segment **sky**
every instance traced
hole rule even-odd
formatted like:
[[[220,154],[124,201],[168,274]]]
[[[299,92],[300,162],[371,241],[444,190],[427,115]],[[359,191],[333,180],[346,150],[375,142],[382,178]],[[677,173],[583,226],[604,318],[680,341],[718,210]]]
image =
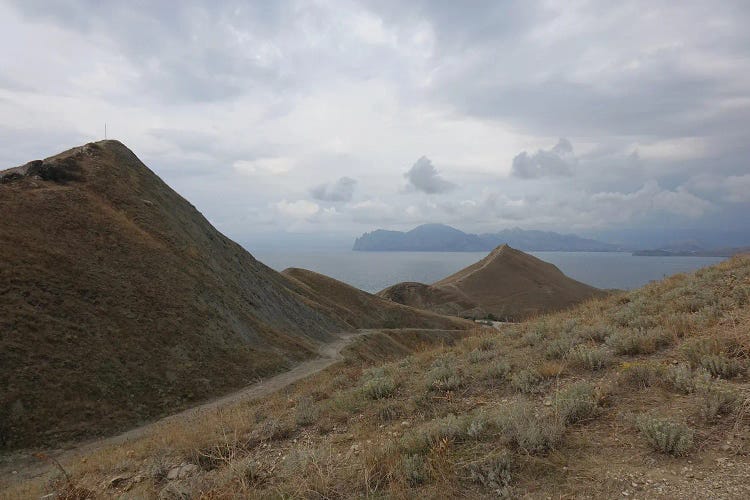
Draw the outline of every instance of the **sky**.
[[[104,137],[120,139],[224,233],[245,245],[279,234],[342,239],[378,228],[408,229],[422,223],[441,222],[472,233],[516,227],[605,236],[610,240],[639,233],[681,230],[684,237],[722,230],[750,238],[750,1],[664,1],[342,1],[159,1],[100,2],[95,0],[0,0],[0,168],[11,167]]]

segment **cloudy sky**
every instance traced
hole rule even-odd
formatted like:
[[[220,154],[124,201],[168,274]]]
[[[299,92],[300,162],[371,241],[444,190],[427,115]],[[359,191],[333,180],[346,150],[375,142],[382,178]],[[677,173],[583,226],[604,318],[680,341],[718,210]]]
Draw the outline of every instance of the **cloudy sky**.
[[[199,209],[222,231],[244,243],[264,233],[356,234],[379,227],[403,229],[425,222],[444,222],[472,232],[517,227],[588,233],[643,228],[720,228],[750,233],[750,2],[743,1],[486,1],[184,1],[158,1],[101,2],[93,0],[0,1],[0,166],[15,166],[103,136],[103,125]]]

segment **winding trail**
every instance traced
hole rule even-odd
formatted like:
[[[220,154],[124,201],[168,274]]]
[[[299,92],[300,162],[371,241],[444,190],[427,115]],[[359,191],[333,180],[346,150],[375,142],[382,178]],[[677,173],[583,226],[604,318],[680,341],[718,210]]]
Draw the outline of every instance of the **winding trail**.
[[[129,430],[114,436],[86,441],[74,445],[70,448],[46,451],[45,455],[63,463],[67,462],[106,446],[121,445],[138,439],[166,424],[176,421],[193,419],[211,410],[241,402],[255,400],[275,392],[293,383],[317,373],[344,359],[341,353],[354,339],[379,330],[367,330],[363,329],[356,332],[340,333],[335,341],[320,346],[318,350],[319,357],[298,364],[290,370],[273,376],[229,394]],[[13,483],[44,475],[51,471],[55,466],[48,461],[43,462],[33,456],[32,452],[24,451],[9,455],[0,459],[0,489]]]

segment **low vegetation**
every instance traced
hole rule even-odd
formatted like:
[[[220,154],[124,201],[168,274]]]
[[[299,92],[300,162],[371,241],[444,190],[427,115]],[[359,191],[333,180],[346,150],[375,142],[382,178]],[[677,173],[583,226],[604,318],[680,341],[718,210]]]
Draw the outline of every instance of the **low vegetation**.
[[[636,421],[636,426],[652,448],[662,453],[678,456],[687,454],[693,446],[694,431],[683,424],[674,422],[666,418],[655,417],[655,416],[644,415],[638,417]]]
[[[431,345],[401,358],[378,361],[370,348],[368,360],[342,363],[261,400],[237,404],[190,420],[165,422],[152,434],[128,444],[98,450],[85,460],[63,463],[73,486],[105,496],[146,497],[246,497],[327,498],[574,497],[612,498],[624,496],[675,498],[700,495],[696,487],[723,497],[744,496],[750,464],[750,386],[747,369],[750,352],[750,257],[739,257],[691,275],[681,275],[629,292],[592,300],[576,308],[495,330],[484,327],[451,345]],[[10,493],[22,497],[62,491],[65,482],[60,474],[16,485]],[[196,465],[185,477],[172,478],[183,464]]]

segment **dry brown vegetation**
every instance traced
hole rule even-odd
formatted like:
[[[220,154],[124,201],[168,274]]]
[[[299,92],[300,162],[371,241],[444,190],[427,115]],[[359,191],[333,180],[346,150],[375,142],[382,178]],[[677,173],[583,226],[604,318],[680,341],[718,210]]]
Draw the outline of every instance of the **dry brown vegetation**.
[[[381,291],[377,294],[397,303],[447,314],[478,319],[518,320],[572,306],[592,297],[601,296],[604,292],[566,276],[556,266],[503,244],[492,251],[483,259],[431,285],[412,282],[399,283]]]
[[[116,141],[100,141],[0,174],[0,450],[52,444],[115,432],[236,389],[316,355],[319,342],[331,342],[339,332],[350,332],[358,328],[383,328],[391,324],[427,328],[466,328],[466,321],[399,306],[328,278],[318,298],[306,284],[271,270],[219,232],[190,204],[148,169],[128,148]],[[337,297],[336,309],[325,294]]]
[[[488,497],[662,497],[666,498],[697,497],[746,498],[750,493],[750,385],[747,371],[750,358],[750,257],[744,255],[694,274],[676,276],[634,291],[590,301],[568,311],[542,317],[496,331],[484,328],[452,345],[433,346],[388,362],[376,362],[378,350],[399,354],[384,347],[358,346],[369,354],[341,364],[267,398],[226,408],[190,421],[171,422],[142,439],[116,447],[104,448],[64,464],[71,480],[60,473],[11,487],[5,494],[27,496],[53,491],[90,491],[99,496],[194,498],[347,498],[360,496],[405,498]]]

